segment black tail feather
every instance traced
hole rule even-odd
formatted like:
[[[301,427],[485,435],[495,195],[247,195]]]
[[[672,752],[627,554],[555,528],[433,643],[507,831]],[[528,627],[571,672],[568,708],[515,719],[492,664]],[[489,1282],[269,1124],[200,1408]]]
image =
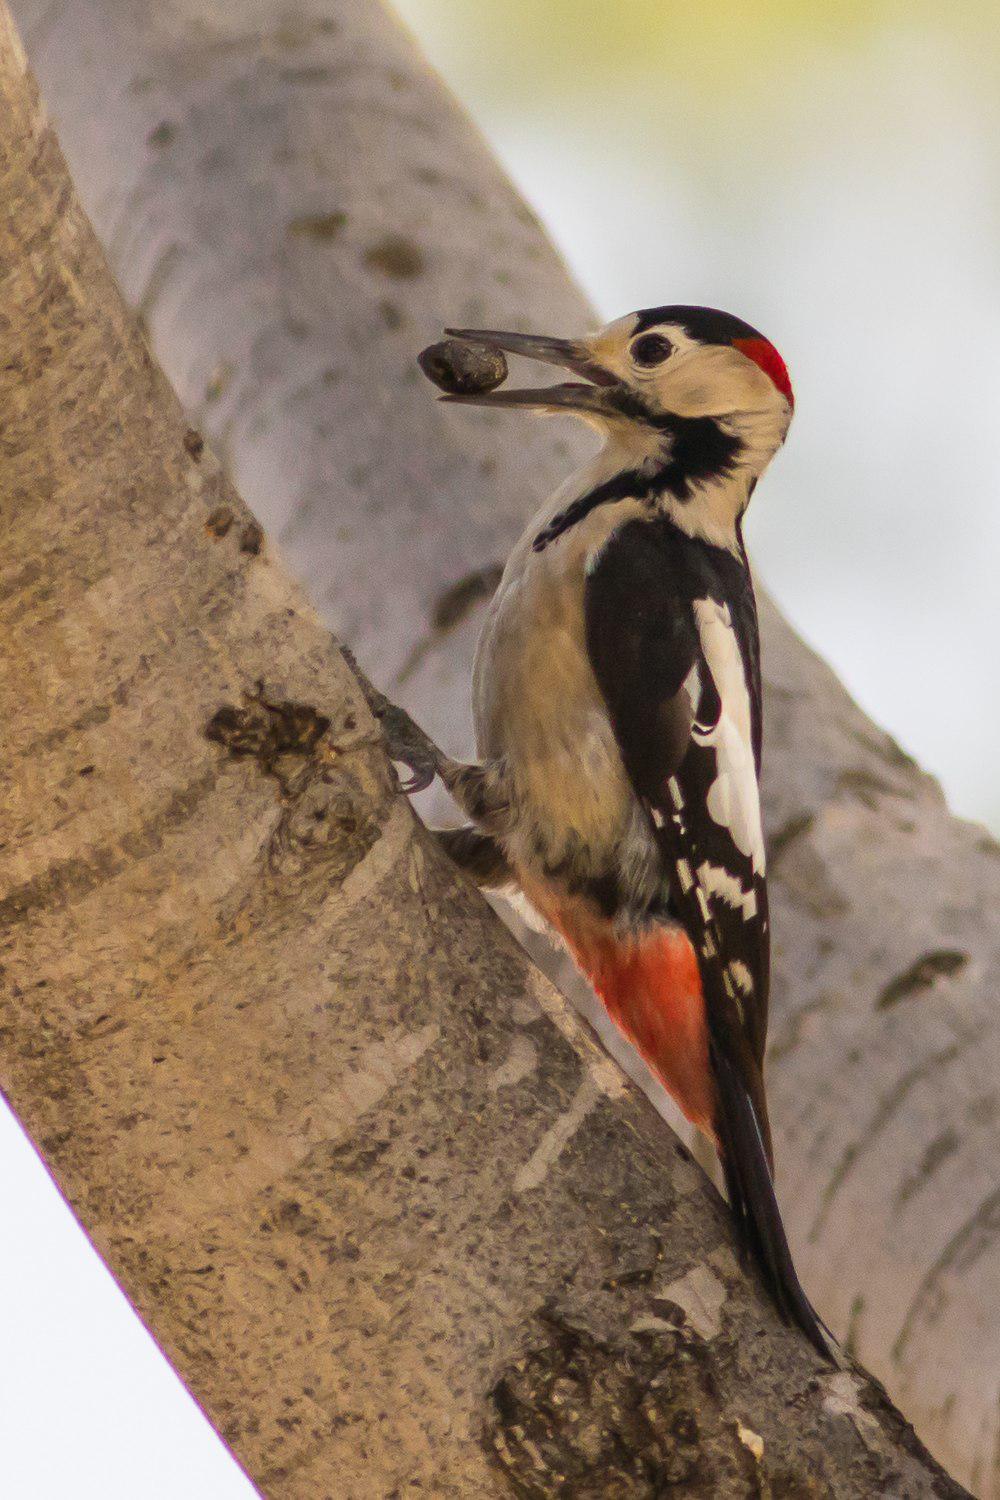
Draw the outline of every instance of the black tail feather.
[[[795,1271],[773,1186],[762,1130],[749,1093],[736,1069],[720,1047],[712,1045],[712,1060],[720,1103],[720,1117],[717,1123],[721,1158],[730,1205],[741,1246],[756,1263],[782,1316],[804,1332],[814,1346],[826,1359],[831,1357],[832,1338],[810,1303]]]

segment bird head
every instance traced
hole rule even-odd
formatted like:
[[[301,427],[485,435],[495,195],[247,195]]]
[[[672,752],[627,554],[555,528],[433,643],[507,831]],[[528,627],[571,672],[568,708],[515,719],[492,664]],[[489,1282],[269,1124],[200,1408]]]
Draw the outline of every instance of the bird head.
[[[447,401],[501,408],[522,408],[578,415],[613,439],[628,427],[669,430],[673,419],[708,419],[729,424],[745,435],[758,428],[769,433],[771,452],[784,440],[795,403],[786,365],[773,345],[753,327],[730,314],[697,306],[669,305],[629,314],[578,340],[491,330],[448,329],[449,335],[569,369],[578,379],[532,390],[506,388],[442,397]]]

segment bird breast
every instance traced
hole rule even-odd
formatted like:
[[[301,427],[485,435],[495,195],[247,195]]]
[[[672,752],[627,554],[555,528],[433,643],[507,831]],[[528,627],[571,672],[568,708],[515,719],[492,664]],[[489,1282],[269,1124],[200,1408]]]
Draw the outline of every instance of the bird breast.
[[[540,553],[532,550],[531,541],[545,521],[545,513],[534,520],[512,555],[488,613],[478,647],[474,675],[474,712],[480,756],[501,765],[511,794],[514,816],[508,854],[524,867],[569,864],[582,876],[607,867],[624,840],[634,835],[637,818],[644,825],[586,649],[584,621],[584,589],[587,569],[614,528],[643,511],[639,502],[627,501],[601,508]]]

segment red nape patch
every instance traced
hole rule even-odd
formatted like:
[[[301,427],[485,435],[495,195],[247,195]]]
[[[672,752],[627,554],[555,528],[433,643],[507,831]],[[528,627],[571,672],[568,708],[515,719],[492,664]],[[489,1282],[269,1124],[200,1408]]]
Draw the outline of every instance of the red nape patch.
[[[608,925],[602,931],[594,926],[574,932],[558,922],[578,964],[590,979],[613,1021],[637,1048],[692,1123],[714,1140],[715,1089],[710,1070],[705,1006],[696,954],[686,934],[678,928],[660,928],[632,940],[616,935]]]
[[[768,340],[761,338],[738,338],[733,341],[733,346],[762,369],[794,408],[794,397],[787,368],[780,354]]]

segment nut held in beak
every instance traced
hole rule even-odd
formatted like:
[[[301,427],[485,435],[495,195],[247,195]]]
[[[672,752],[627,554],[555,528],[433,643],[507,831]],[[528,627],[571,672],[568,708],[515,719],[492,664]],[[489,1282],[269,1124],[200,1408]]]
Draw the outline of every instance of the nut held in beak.
[[[508,373],[507,361],[501,349],[461,339],[450,339],[427,346],[418,356],[418,364],[425,375],[442,390],[452,395],[470,395],[494,390],[504,382]]]

